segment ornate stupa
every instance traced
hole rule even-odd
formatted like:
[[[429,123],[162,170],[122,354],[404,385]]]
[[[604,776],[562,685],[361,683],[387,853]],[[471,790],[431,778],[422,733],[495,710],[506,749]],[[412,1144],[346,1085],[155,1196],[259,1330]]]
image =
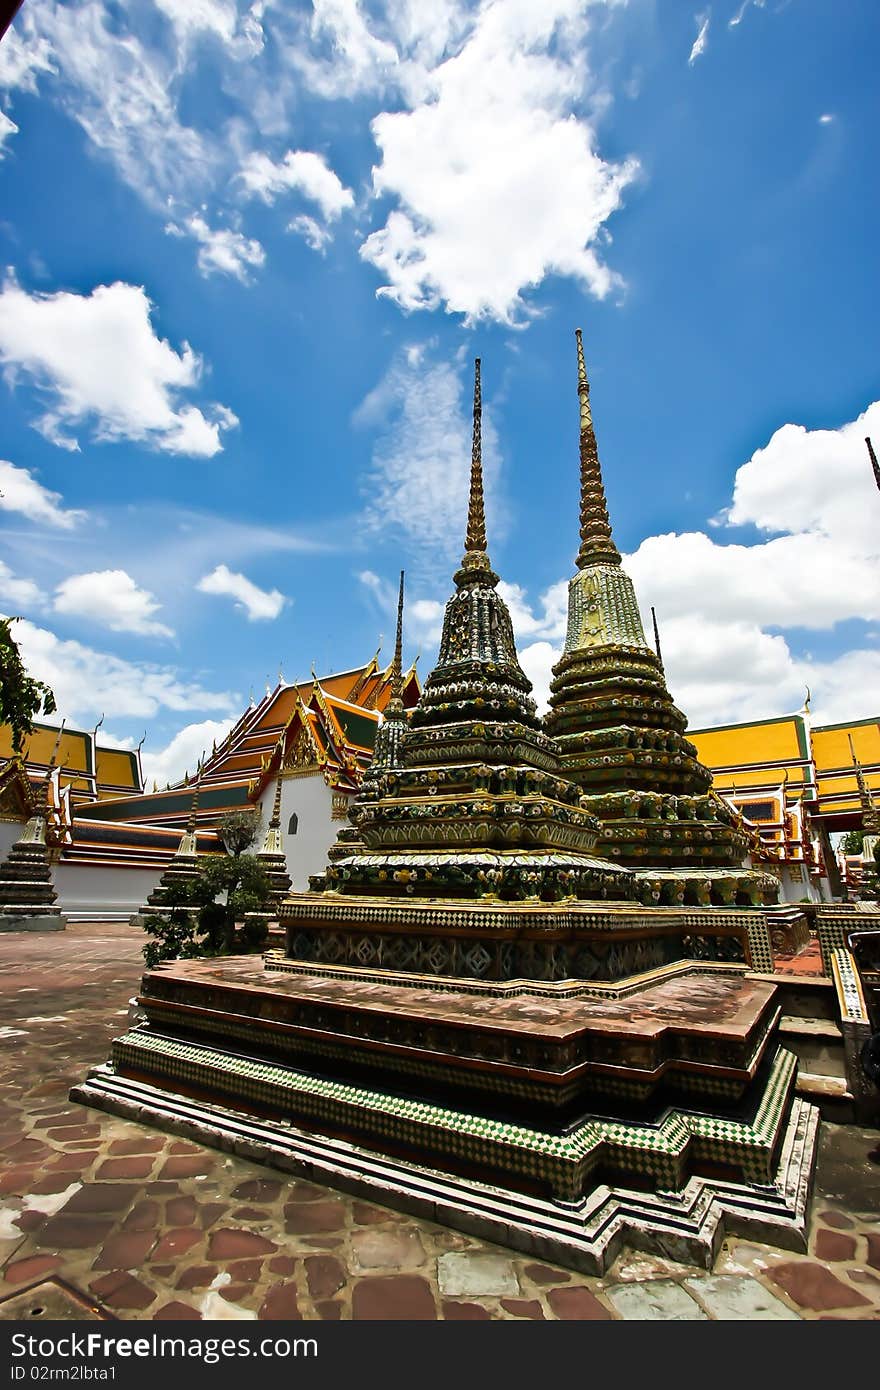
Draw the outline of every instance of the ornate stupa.
[[[852,736],[848,735],[852,760],[855,770],[862,815],[863,844],[861,855],[861,878],[857,895],[862,901],[877,902],[880,891],[880,879],[876,854],[880,844],[880,809],[876,805],[855,752]]]
[[[143,976],[140,1022],[113,1043],[110,1063],[94,1069],[72,1097],[258,1159],[594,1273],[602,1272],[624,1241],[712,1265],[726,1229],[802,1247],[818,1115],[794,1095],[797,1059],[778,1042],[776,986],[747,970],[756,964],[754,941],[768,939],[763,913],[740,907],[641,906],[629,898],[635,875],[595,850],[599,824],[560,765],[559,751],[539,725],[487,550],[483,512],[478,365],[466,547],[445,613],[439,658],[407,725],[393,699],[368,773],[323,875],[284,902],[285,952],[164,963]]]
[[[67,920],[62,914],[53,882],[46,836],[48,813],[49,778],[46,787],[47,805],[35,807],[20,839],[14,843],[0,868],[0,931],[41,931],[64,930]]]
[[[644,903],[750,905],[775,901],[779,883],[769,874],[743,866],[750,845],[736,812],[711,790],[711,773],[698,760],[696,748],[685,738],[686,720],[667,689],[661,655],[647,644],[631,578],[625,572],[612,534],[594,430],[581,332],[577,330],[578,393],[580,405],[580,546],[576,560],[577,573],[570,582],[566,641],[551,684],[550,712],[544,724],[561,754],[564,774],[576,780],[586,795],[585,805],[602,823],[600,845],[610,858],[636,871],[635,894]]]
[[[131,925],[143,928],[146,921],[150,916],[161,916],[179,905],[180,890],[198,877],[200,869],[197,831],[200,785],[200,780],[197,773],[189,817],[178,848],[159,880],[148,896],[146,902],[130,920]]]
[[[369,773],[350,813],[357,835],[342,854],[335,852],[325,874],[312,880],[314,890],[330,888],[346,893],[520,901],[630,897],[629,874],[593,853],[600,825],[583,807],[578,786],[560,776],[558,755],[550,739],[541,729],[527,679],[517,657],[511,620],[487,553],[482,477],[480,359],[475,364],[474,424],[465,551],[445,611],[438,659],[407,726],[400,699],[392,702]]]

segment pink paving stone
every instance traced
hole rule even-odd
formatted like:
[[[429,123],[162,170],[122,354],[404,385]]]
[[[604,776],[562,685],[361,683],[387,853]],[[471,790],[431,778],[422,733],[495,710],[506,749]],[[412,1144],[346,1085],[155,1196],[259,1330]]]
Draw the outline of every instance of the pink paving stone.
[[[46,1145],[35,1140],[27,1139],[22,1139],[17,1143],[12,1145],[6,1150],[5,1157],[15,1162],[36,1162],[51,1156],[53,1151]]]
[[[817,1311],[863,1306],[870,1306],[869,1300],[847,1285],[822,1265],[805,1260],[777,1265],[768,1268],[766,1274],[788,1294],[799,1305]]]
[[[342,1314],[342,1308],[340,1303],[334,1300],[329,1300],[316,1303],[315,1307],[319,1317],[323,1320],[341,1320]]]
[[[331,1256],[311,1256],[306,1258],[305,1262],[309,1291],[314,1299],[325,1299],[345,1287],[346,1277],[345,1271],[338,1260]]]
[[[233,1209],[230,1214],[233,1219],[249,1223],[259,1223],[267,1221],[270,1216],[269,1211],[265,1208],[248,1207],[246,1206]]]
[[[340,1236],[332,1236],[327,1235],[323,1236],[306,1237],[302,1238],[302,1244],[311,1248],[322,1250],[328,1250],[337,1249],[345,1243],[344,1237]]]
[[[35,1243],[42,1247],[53,1247],[61,1250],[74,1249],[93,1249],[101,1246],[113,1227],[113,1222],[109,1219],[86,1215],[78,1217],[61,1215],[51,1219],[44,1224],[34,1236]]]
[[[483,1306],[475,1303],[450,1300],[443,1300],[442,1305],[442,1312],[445,1320],[491,1320],[491,1313]]]
[[[184,1271],[177,1281],[176,1289],[189,1290],[210,1285],[219,1272],[218,1267],[214,1265],[203,1265],[192,1267]]]
[[[187,1226],[192,1224],[196,1218],[198,1207],[194,1199],[190,1197],[176,1197],[168,1201],[165,1210],[167,1220],[175,1226]]]
[[[611,1320],[613,1315],[587,1288],[576,1286],[549,1290],[547,1297],[550,1307],[557,1318],[563,1320]]]
[[[204,1203],[199,1207],[198,1216],[199,1223],[202,1229],[206,1230],[217,1220],[222,1216],[226,1215],[229,1209],[226,1203],[218,1202]]]
[[[175,1272],[175,1266],[163,1264],[161,1265],[151,1263],[149,1267],[152,1274],[158,1278],[165,1280],[171,1277]]]
[[[207,1254],[209,1259],[231,1259],[275,1253],[278,1248],[276,1244],[254,1233],[230,1228],[220,1228],[212,1233]]]
[[[25,1210],[18,1217],[14,1218],[14,1223],[22,1232],[31,1233],[41,1228],[44,1224],[46,1219],[43,1214],[35,1210]]]
[[[281,1195],[282,1184],[278,1181],[263,1179],[254,1179],[239,1184],[232,1192],[232,1197],[241,1200],[260,1202],[273,1202]]]
[[[868,1262],[874,1269],[880,1269],[880,1234],[867,1234],[868,1252]]]
[[[203,1239],[203,1233],[190,1227],[168,1230],[163,1236],[152,1255],[154,1260],[176,1259],[185,1254]]]
[[[325,1201],[323,1202],[309,1202],[294,1206],[288,1206],[284,1208],[285,1222],[285,1229],[288,1234],[309,1234],[326,1231],[337,1231],[343,1228],[345,1223],[345,1205],[340,1201]]]
[[[288,1186],[287,1195],[287,1200],[291,1202],[308,1202],[323,1199],[326,1195],[326,1189],[314,1184],[303,1181],[295,1181]]]
[[[136,1204],[123,1222],[124,1229],[152,1231],[158,1227],[160,1216],[160,1206],[155,1200],[146,1200]]]
[[[32,1184],[29,1195],[43,1195],[61,1193],[70,1186],[73,1180],[71,1172],[61,1172],[46,1175]]]
[[[185,1141],[179,1140],[170,1144],[169,1149],[169,1153],[173,1155],[188,1154],[193,1154],[202,1152],[198,1145]]]
[[[176,1321],[187,1320],[201,1320],[201,1314],[195,1309],[179,1301],[173,1301],[166,1304],[153,1314],[153,1320],[172,1320]]]
[[[814,1253],[817,1259],[834,1262],[848,1260],[854,1258],[856,1247],[856,1241],[852,1236],[829,1230],[820,1229],[817,1234]]]
[[[826,1209],[819,1213],[820,1219],[826,1226],[841,1230],[849,1230],[853,1228],[854,1222],[849,1216],[844,1213],[830,1209]]]
[[[230,1304],[241,1305],[251,1298],[254,1286],[250,1283],[245,1284],[232,1284],[224,1286],[219,1292],[222,1299]]]
[[[501,1307],[514,1316],[525,1319],[538,1320],[544,1318],[544,1312],[539,1300],[527,1300],[508,1298],[500,1298]]]
[[[244,1259],[231,1262],[227,1267],[227,1271],[236,1283],[247,1283],[254,1284],[260,1279],[262,1271],[262,1259]]]
[[[102,1269],[130,1270],[137,1268],[145,1262],[150,1253],[155,1242],[155,1234],[151,1232],[126,1231],[113,1235],[107,1240],[92,1267],[97,1270]]]
[[[295,1259],[285,1256],[276,1256],[268,1261],[268,1269],[273,1272],[284,1275],[289,1275],[295,1272],[297,1262]]]
[[[145,1178],[150,1175],[155,1161],[153,1157],[131,1157],[113,1158],[105,1160],[97,1171],[96,1176],[100,1179],[131,1178]]]
[[[352,1316],[354,1320],[436,1320],[437,1314],[430,1286],[424,1278],[411,1275],[363,1278],[355,1284],[352,1296]]]
[[[77,1124],[51,1128],[47,1131],[48,1137],[59,1142],[66,1142],[82,1140],[92,1140],[98,1137],[102,1131],[98,1124]]]
[[[526,1264],[523,1271],[529,1279],[540,1285],[560,1284],[569,1280],[571,1276],[567,1271],[555,1269],[551,1267],[539,1264]]]
[[[870,1270],[859,1268],[847,1270],[847,1274],[850,1280],[861,1284],[874,1285],[880,1285],[880,1275]]]
[[[354,1201],[352,1206],[353,1220],[360,1225],[371,1225],[389,1221],[396,1215],[389,1210],[361,1201]]]
[[[18,1284],[37,1280],[59,1266],[62,1262],[60,1256],[48,1255],[41,1255],[27,1257],[13,1262],[7,1266],[4,1272],[4,1278],[7,1283]]]
[[[144,1135],[137,1138],[111,1141],[107,1153],[114,1156],[118,1155],[122,1156],[141,1155],[155,1153],[161,1150],[165,1141],[159,1137],[148,1135]]]
[[[33,1127],[41,1129],[58,1127],[66,1120],[77,1122],[82,1112],[68,1108],[60,1110],[55,1109],[35,1120]]]
[[[199,1154],[190,1154],[170,1157],[165,1161],[159,1173],[160,1178],[177,1179],[196,1176],[206,1175],[211,1172],[215,1165],[214,1160],[207,1155]]]
[[[31,1166],[20,1166],[8,1170],[0,1176],[0,1195],[22,1195],[29,1191],[34,1179],[34,1174],[38,1170]]]
[[[90,1284],[90,1290],[112,1308],[138,1310],[148,1308],[155,1300],[157,1295],[145,1285],[128,1273],[111,1273],[103,1276]]]
[[[258,1317],[262,1320],[299,1320],[303,1317],[298,1307],[296,1286],[291,1282],[282,1282],[275,1285],[268,1293],[259,1311]]]
[[[100,1155],[100,1151],[96,1150],[60,1153],[53,1158],[47,1166],[54,1170],[78,1173],[85,1171]]]
[[[138,1187],[131,1184],[94,1182],[83,1186],[74,1194],[62,1210],[64,1215],[98,1212],[119,1212],[129,1207],[139,1194]]]

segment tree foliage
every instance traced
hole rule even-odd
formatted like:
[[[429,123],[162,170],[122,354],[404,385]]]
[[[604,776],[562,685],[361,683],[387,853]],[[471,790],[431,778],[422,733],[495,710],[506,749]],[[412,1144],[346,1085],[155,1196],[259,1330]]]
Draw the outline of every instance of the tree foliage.
[[[161,913],[149,913],[144,922],[144,929],[153,939],[142,949],[147,968],[154,968],[160,961],[258,951],[265,943],[267,926],[265,921],[245,921],[245,914],[266,912],[271,904],[272,885],[264,866],[256,857],[239,852],[235,855],[210,857],[201,865],[197,877],[174,886]]]
[[[219,838],[224,845],[229,855],[236,857],[240,855],[254,843],[261,828],[261,820],[257,810],[228,812],[217,820],[216,830]]]
[[[28,676],[17,644],[12,634],[12,624],[20,619],[14,618],[0,618],[0,721],[11,726],[13,750],[21,754],[24,740],[32,731],[35,718],[39,715],[52,714],[56,709],[55,697],[50,687],[43,682]]]
[[[846,855],[856,855],[862,853],[864,836],[863,831],[859,828],[853,828],[845,833],[840,842],[840,850]]]

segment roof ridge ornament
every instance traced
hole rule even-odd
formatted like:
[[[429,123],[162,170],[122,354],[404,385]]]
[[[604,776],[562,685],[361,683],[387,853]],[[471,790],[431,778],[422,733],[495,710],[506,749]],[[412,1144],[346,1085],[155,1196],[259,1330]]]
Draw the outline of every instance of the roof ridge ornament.
[[[590,405],[590,389],[586,371],[581,330],[577,329],[575,333],[577,348],[580,427],[580,530],[581,544],[576,560],[577,569],[599,564],[620,566],[621,562],[620,554],[613,540]]]

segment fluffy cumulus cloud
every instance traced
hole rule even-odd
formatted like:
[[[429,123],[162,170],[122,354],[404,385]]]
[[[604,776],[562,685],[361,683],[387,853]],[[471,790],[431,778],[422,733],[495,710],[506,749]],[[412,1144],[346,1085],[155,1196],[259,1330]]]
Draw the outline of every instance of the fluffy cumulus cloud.
[[[197,263],[200,270],[205,276],[215,273],[228,274],[246,284],[251,279],[251,271],[261,267],[265,261],[265,251],[259,241],[245,236],[240,232],[230,228],[212,229],[201,214],[193,214],[185,223],[182,229],[170,223],[165,230],[172,235],[189,234],[199,245]]]
[[[80,510],[63,508],[61,495],[44,487],[27,469],[19,467],[6,460],[0,460],[0,509],[22,515],[35,522],[59,529],[70,530],[86,519],[86,513]]]
[[[470,396],[472,387],[456,364],[434,359],[430,345],[414,345],[400,352],[386,374],[357,410],[356,423],[377,429],[377,440],[365,485],[367,526],[375,533],[407,538],[425,570],[448,574],[449,562],[459,557],[463,548],[468,495],[472,424]],[[503,511],[495,496],[499,467],[499,446],[490,411],[484,405],[482,434],[485,484],[492,527],[497,528]]]
[[[144,747],[141,755],[145,785],[150,788],[154,780],[160,789],[167,784],[180,781],[187,772],[193,772],[202,756],[210,751],[214,742],[220,742],[230,730],[234,721],[230,719],[222,721],[206,720],[189,724],[179,730],[167,744],[161,747]]]
[[[0,293],[0,357],[13,381],[17,373],[27,373],[48,397],[48,407],[36,425],[52,442],[71,450],[79,447],[71,429],[91,424],[96,438],[103,441],[133,440],[168,453],[210,458],[222,449],[221,433],[239,422],[227,407],[216,404],[201,409],[180,399],[198,386],[202,371],[201,358],[185,343],[179,353],[155,333],[151,321],[152,305],[143,288],[119,282],[96,287],[89,295],[63,291],[53,294],[29,293],[10,279]]]
[[[145,636],[170,638],[174,635],[172,630],[154,617],[161,606],[152,593],[139,587],[125,570],[106,570],[69,576],[57,586],[53,604],[55,611],[69,616],[80,617],[112,631],[133,633]]]
[[[154,719],[161,711],[184,712],[214,712],[223,717],[231,717],[236,707],[235,697],[228,692],[214,692],[183,676],[173,667],[143,662],[129,661],[74,640],[63,640],[51,631],[24,620],[16,628],[16,635],[26,667],[31,675],[48,683],[54,691],[58,707],[72,723],[85,720],[90,724],[104,712],[108,718]]]
[[[37,584],[30,579],[17,577],[4,562],[0,560],[0,601],[7,614],[14,609],[28,610],[41,607],[45,601],[45,596]]]
[[[302,236],[312,249],[323,251],[333,236],[329,226],[354,205],[354,194],[342,182],[323,156],[312,151],[290,150],[276,163],[262,151],[252,151],[242,164],[238,180],[246,196],[260,198],[270,206],[283,194],[296,193],[316,207],[319,217],[303,213],[291,218],[287,228]]]
[[[373,172],[374,192],[396,201],[384,225],[365,240],[360,253],[387,278],[381,292],[407,310],[444,306],[448,311],[509,322],[522,321],[526,308],[522,293],[552,274],[571,276],[596,297],[606,297],[616,280],[598,252],[604,225],[620,204],[624,189],[637,173],[634,162],[609,163],[599,156],[593,123],[576,112],[590,84],[586,60],[586,4],[581,0],[546,0],[542,5],[491,0],[476,11],[469,35],[454,54],[416,78],[409,68],[410,109],[382,112],[371,125],[382,159]]]
[[[873,403],[860,417],[836,430],[811,430],[787,423],[737,471],[731,505],[710,531],[648,537],[623,563],[633,580],[643,613],[653,604],[660,618],[662,650],[669,686],[693,726],[772,715],[801,707],[807,685],[811,688],[813,717],[825,721],[874,715],[880,707],[880,649],[875,645],[880,618],[880,532],[875,524],[877,495],[863,439],[880,434],[880,403]],[[524,666],[541,702],[546,701],[552,664],[557,661],[564,632],[564,580],[547,591],[536,614],[520,589],[507,590]],[[863,627],[862,644],[843,649],[834,632],[839,624],[855,622]],[[827,653],[829,634],[836,654],[811,654],[811,643]],[[747,528],[747,539],[731,538],[732,527]]]
[[[196,586],[200,592],[232,598],[236,607],[244,610],[249,621],[273,620],[278,617],[288,600],[277,588],[270,591],[262,590],[244,575],[230,570],[224,563],[200,579]]]

